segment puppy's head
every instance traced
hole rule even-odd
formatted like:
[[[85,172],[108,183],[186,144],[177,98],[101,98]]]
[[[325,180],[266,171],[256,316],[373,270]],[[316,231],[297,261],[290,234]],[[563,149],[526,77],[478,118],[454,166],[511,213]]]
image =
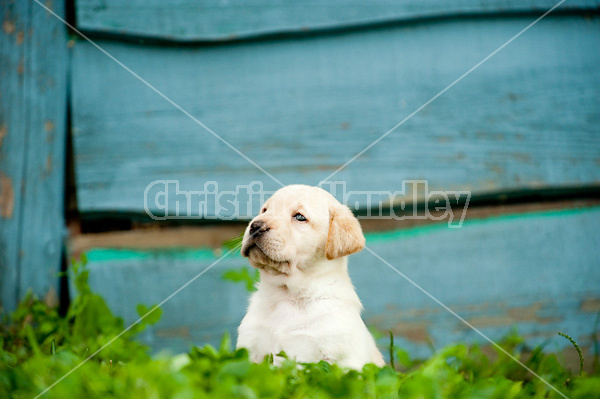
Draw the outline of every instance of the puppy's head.
[[[263,269],[272,274],[289,274],[294,270],[305,270],[317,262],[325,259],[330,260],[345,256],[359,251],[364,247],[365,241],[359,222],[348,208],[337,201],[331,194],[320,188],[301,185],[291,185],[279,190],[265,202],[259,214],[249,223],[243,239],[241,253],[248,258],[252,266]]]

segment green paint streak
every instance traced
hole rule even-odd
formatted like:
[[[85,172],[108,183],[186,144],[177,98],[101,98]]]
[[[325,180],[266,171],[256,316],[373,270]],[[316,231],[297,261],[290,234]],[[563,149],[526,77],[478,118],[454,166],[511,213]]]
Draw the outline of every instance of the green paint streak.
[[[133,261],[140,261],[164,259],[175,260],[212,261],[218,259],[212,249],[206,248],[195,249],[181,248],[146,250],[110,249],[99,248],[90,250],[86,253],[89,262],[100,263],[98,262]],[[231,257],[237,257],[241,256],[236,250],[228,256]],[[227,252],[224,250],[223,254]]]
[[[461,229],[490,224],[533,219],[564,217],[586,213],[600,212],[600,207],[570,209],[505,215],[483,219],[465,221],[460,229],[449,228],[447,223],[442,223],[406,229],[372,233],[365,234],[368,244],[378,243],[412,238],[423,235],[445,231],[460,231]],[[218,259],[213,250],[209,248],[192,249],[186,248],[160,249],[151,250],[105,249],[97,248],[87,252],[88,260],[93,263],[123,261],[144,261],[156,259],[199,261],[213,261]],[[240,257],[239,251],[234,251],[228,257]],[[223,249],[223,255],[228,250]]]
[[[365,234],[368,244],[406,239],[437,232],[446,231],[459,231],[462,229],[491,224],[516,221],[536,219],[545,219],[570,216],[587,213],[591,213],[600,211],[600,206],[596,207],[590,207],[548,211],[521,213],[496,216],[488,218],[464,221],[461,228],[450,228],[446,222],[406,229],[396,230],[384,232],[369,233]]]

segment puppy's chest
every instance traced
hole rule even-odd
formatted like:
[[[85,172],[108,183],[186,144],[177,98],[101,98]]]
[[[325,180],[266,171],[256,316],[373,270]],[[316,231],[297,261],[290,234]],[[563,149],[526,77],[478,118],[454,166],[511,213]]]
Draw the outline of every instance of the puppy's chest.
[[[288,299],[266,305],[261,316],[263,328],[270,331],[274,338],[286,337],[295,334],[310,333],[314,327],[339,314],[339,308],[335,300],[327,299],[312,300],[292,299]]]
[[[274,330],[283,329],[291,329],[298,328],[316,318],[320,317],[319,307],[312,303],[306,303],[302,301],[286,300],[273,304],[265,309],[264,319]]]

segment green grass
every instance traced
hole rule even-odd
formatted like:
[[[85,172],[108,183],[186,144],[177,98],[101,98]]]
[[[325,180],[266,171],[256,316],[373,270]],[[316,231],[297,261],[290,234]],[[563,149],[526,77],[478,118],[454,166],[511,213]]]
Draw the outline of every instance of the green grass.
[[[175,356],[159,355],[151,356],[147,348],[135,340],[135,336],[147,326],[160,320],[160,309],[156,309],[130,330],[45,393],[43,398],[335,398],[556,398],[562,397],[507,356],[500,354],[492,359],[484,354],[477,345],[458,344],[444,348],[428,359],[417,361],[392,343],[386,350],[405,371],[400,373],[390,366],[380,368],[368,364],[361,372],[344,370],[328,363],[300,364],[286,358],[280,366],[274,366],[269,358],[258,364],[249,363],[246,350],[233,350],[228,336],[224,337],[220,347],[193,347],[188,353]],[[29,294],[12,315],[4,315],[0,330],[0,398],[33,398],[69,372],[124,329],[123,321],[111,313],[102,298],[92,292],[87,284],[88,272],[84,265],[75,263],[71,275],[78,292],[65,317],[59,316],[57,309],[49,307]],[[509,336],[501,343],[504,348],[570,398],[600,398],[600,376],[598,372],[573,374],[561,364],[555,354],[543,352],[540,347],[530,351],[518,336]],[[232,270],[227,278],[250,285],[255,276],[237,275]],[[143,315],[154,308],[138,305],[138,313]]]

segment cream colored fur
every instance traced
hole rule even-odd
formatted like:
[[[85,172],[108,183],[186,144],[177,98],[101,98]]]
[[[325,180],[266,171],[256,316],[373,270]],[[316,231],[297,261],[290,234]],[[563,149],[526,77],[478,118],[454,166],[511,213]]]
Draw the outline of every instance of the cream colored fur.
[[[341,204],[331,195],[320,188],[300,185],[291,185],[281,189],[265,202],[260,214],[253,219],[246,230],[242,245],[242,254],[248,257],[251,265],[260,269],[260,282],[251,297],[247,313],[239,327],[237,347],[247,347],[252,361],[259,362],[268,354],[277,354],[282,351],[299,362],[315,362],[323,360],[345,367],[360,369],[368,362],[381,366],[385,363],[361,317],[362,306],[347,272],[347,255],[360,251],[365,242],[360,225],[349,209]],[[254,235],[250,232],[254,225]]]

